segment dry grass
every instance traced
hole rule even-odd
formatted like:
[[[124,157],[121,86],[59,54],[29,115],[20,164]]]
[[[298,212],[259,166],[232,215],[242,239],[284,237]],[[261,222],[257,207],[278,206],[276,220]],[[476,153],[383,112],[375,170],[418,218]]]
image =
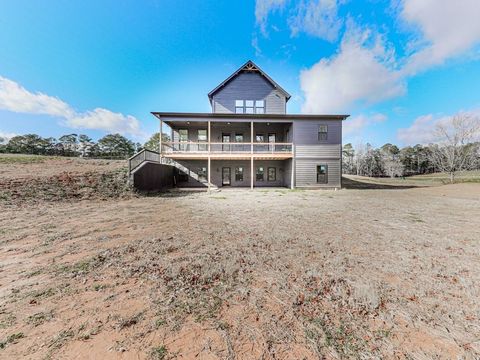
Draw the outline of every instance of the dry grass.
[[[329,191],[227,191],[214,195],[194,193],[183,196],[137,198],[118,200],[1,205],[0,220],[0,338],[0,358],[50,358],[253,359],[449,359],[453,358],[476,359],[480,357],[480,272],[479,268],[480,188],[479,184],[458,184],[444,187]]]

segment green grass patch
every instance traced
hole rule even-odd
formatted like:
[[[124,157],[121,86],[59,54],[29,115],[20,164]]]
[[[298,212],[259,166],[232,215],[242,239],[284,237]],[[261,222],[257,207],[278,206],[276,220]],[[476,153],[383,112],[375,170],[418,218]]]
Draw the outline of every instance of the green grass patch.
[[[0,164],[24,164],[41,163],[45,161],[49,158],[53,158],[55,157],[50,157],[38,155],[10,154],[0,154]]]
[[[152,348],[151,352],[150,353],[150,359],[155,360],[164,360],[168,354],[168,352],[167,348],[163,345],[161,346]]]

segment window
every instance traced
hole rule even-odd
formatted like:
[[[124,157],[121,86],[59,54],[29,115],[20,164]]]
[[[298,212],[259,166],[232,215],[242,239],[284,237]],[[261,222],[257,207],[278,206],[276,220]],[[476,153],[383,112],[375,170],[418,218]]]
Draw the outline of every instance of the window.
[[[263,100],[256,100],[255,103],[255,113],[258,114],[264,114],[265,112],[265,101]]]
[[[206,142],[207,140],[207,130],[201,129],[199,129],[198,132],[198,142]]]
[[[263,143],[264,141],[264,135],[262,134],[257,134],[255,138],[256,143],[257,142],[259,142]]]
[[[254,101],[252,100],[246,100],[245,103],[245,113],[249,114],[253,114],[254,112]]]
[[[244,168],[242,167],[237,167],[235,170],[235,181],[240,182],[242,182],[244,179],[244,175],[243,177],[244,172]]]
[[[264,167],[257,167],[256,170],[256,180],[259,181],[264,181]]]
[[[198,169],[198,177],[199,181],[207,181],[207,168],[205,167],[201,167],[199,168]]]
[[[323,164],[324,165],[317,165],[317,183],[324,184],[328,183],[328,169],[327,165]]]
[[[182,141],[188,141],[188,130],[186,129],[181,129],[178,131],[179,135],[179,140]]]
[[[188,130],[186,129],[179,129],[178,134],[179,132],[179,141],[182,142],[187,142],[188,140]],[[181,151],[188,151],[188,144],[180,144],[179,149]]]
[[[199,129],[198,132],[198,143],[207,142],[207,130],[203,129]],[[206,151],[207,149],[207,144],[198,144],[198,150],[201,151]]]
[[[239,142],[242,143],[243,141],[243,134],[235,134],[235,142]]]
[[[265,101],[263,100],[236,100],[235,103],[235,113],[240,114],[264,114],[265,112]]]
[[[328,126],[326,125],[319,125],[318,132],[318,141],[327,140],[328,128]]]
[[[244,112],[244,101],[242,100],[236,100],[235,103],[235,113],[240,114],[238,113],[243,114]]]
[[[276,168],[274,167],[269,167],[268,170],[268,181],[276,181]]]

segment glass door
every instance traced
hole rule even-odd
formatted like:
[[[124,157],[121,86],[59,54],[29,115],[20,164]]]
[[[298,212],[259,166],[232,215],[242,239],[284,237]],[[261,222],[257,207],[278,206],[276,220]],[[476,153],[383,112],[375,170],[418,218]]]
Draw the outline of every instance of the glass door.
[[[231,168],[229,167],[223,167],[222,170],[222,184],[223,186],[227,186],[231,185]]]
[[[230,134],[224,134],[226,133],[222,134],[222,151],[226,151],[229,152],[230,150],[230,145],[225,145],[225,143],[230,143]]]
[[[178,131],[179,135],[179,139],[180,143],[179,150],[182,151],[188,151],[188,130],[186,129],[179,129]]]
[[[276,134],[274,133],[269,133],[268,136],[269,150],[270,152],[274,152],[275,150]]]

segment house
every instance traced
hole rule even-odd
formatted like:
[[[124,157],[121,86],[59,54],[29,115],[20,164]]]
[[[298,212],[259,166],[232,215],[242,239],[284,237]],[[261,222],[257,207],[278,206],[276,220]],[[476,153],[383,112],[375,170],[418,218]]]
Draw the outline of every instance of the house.
[[[152,188],[156,185],[182,187],[244,187],[333,188],[341,187],[342,122],[349,115],[304,115],[287,113],[287,104],[291,95],[251,61],[248,61],[211,91],[208,96],[212,109],[212,113],[184,113],[152,112],[159,120],[161,133],[167,133],[169,139],[160,139],[160,154],[149,152],[135,155],[130,161],[130,166],[135,182],[139,187]]]

